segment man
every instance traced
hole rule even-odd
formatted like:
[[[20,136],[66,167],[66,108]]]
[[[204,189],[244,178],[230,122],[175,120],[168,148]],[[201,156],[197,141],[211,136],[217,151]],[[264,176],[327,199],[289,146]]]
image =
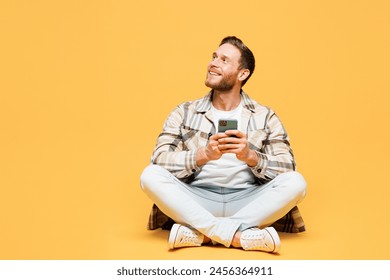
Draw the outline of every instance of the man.
[[[281,231],[298,232],[306,230],[296,205],[305,197],[306,183],[302,176],[295,171],[295,163],[287,134],[281,122],[272,110],[257,103],[242,91],[242,87],[249,79],[255,69],[255,59],[249,48],[238,38],[231,36],[223,39],[209,64],[205,83],[211,90],[204,98],[179,105],[169,116],[157,141],[152,158],[152,164],[145,169],[141,176],[141,187],[155,204],[149,222],[150,230],[159,227],[171,219],[176,223],[171,227],[168,243],[170,249],[202,245],[210,242],[224,246],[277,253],[280,248],[280,239],[274,227]],[[217,132],[219,120],[236,119],[239,127],[223,132]]]

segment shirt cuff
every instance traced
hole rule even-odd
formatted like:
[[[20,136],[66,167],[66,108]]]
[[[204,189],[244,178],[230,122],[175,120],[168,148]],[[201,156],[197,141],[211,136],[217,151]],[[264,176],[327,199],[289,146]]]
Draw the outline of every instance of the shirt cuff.
[[[196,163],[196,157],[197,151],[195,150],[191,150],[193,151],[188,151],[186,155],[185,162],[185,167],[188,173],[194,173],[200,170]]]
[[[259,159],[257,165],[250,167],[252,171],[256,177],[264,178],[265,176],[267,165],[267,156],[257,151],[255,151],[257,154]]]

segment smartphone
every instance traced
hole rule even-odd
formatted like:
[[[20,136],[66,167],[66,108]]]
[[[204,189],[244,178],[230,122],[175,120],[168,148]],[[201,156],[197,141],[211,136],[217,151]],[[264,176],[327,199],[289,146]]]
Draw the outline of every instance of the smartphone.
[[[237,125],[237,120],[235,119],[220,119],[218,122],[218,132],[225,132],[227,130],[237,130],[238,126]]]

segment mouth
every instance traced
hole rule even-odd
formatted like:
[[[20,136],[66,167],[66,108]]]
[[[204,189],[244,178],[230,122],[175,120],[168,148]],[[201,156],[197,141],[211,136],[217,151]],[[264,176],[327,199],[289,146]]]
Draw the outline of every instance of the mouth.
[[[217,72],[210,70],[208,72],[209,75],[214,76],[220,76],[222,75]]]

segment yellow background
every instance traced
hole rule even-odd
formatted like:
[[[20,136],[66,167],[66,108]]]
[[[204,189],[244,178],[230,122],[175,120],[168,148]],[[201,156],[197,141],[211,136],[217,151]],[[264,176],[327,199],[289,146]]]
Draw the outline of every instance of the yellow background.
[[[10,1],[0,0],[0,259],[203,259],[390,259],[389,194],[389,124],[390,6],[388,1],[309,1],[98,1],[62,0]],[[209,91],[204,85],[206,67],[220,40],[227,35],[237,35],[256,53],[257,65],[254,75],[244,89],[253,98],[275,110],[283,121],[289,133],[300,171],[308,180],[308,195],[300,207],[309,231],[298,235],[282,235],[282,253],[277,255],[231,249],[203,247],[168,252],[166,245],[167,232],[145,230],[151,203],[139,188],[139,175],[148,163],[157,136],[168,113],[180,102],[201,97]]]

